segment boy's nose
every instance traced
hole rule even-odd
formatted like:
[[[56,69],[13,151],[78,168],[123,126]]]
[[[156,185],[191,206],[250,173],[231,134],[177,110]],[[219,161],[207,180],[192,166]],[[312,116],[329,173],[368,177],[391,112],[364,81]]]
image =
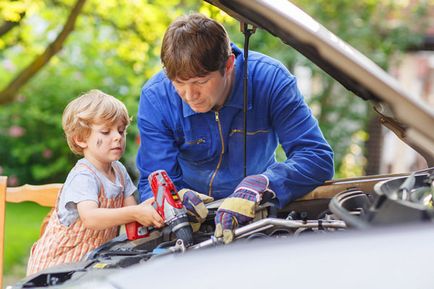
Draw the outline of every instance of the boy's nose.
[[[114,135],[114,140],[120,140],[122,138],[122,134],[117,131],[116,131]]]

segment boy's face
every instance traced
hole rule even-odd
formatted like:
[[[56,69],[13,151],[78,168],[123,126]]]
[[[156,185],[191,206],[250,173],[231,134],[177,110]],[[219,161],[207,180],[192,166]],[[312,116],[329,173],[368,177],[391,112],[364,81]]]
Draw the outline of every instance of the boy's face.
[[[122,121],[118,121],[111,125],[105,124],[93,124],[91,127],[91,132],[89,136],[85,141],[77,142],[83,149],[83,153],[86,158],[98,167],[99,164],[106,165],[121,158],[125,150],[126,140],[126,127]]]
[[[196,112],[201,113],[205,113],[213,109],[219,109],[224,103],[229,94],[232,87],[233,77],[234,57],[232,54],[227,61],[223,75],[222,75],[220,71],[214,71],[203,77],[196,77],[185,80],[180,79],[176,79],[172,82],[176,90],[182,99]]]

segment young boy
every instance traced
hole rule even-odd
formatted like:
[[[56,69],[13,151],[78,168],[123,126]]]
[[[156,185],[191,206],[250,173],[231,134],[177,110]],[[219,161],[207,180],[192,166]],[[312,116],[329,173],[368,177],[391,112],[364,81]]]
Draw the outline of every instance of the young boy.
[[[136,189],[123,165],[118,161],[124,153],[126,132],[130,119],[125,105],[117,99],[98,90],[92,90],[77,98],[67,105],[63,114],[62,124],[69,147],[74,153],[84,156],[69,173],[60,194],[54,211],[42,236],[32,247],[27,269],[27,276],[54,265],[79,261],[85,254],[116,236],[120,225],[135,221],[147,226],[161,227],[163,223],[162,218],[148,202],[137,205],[133,193]]]

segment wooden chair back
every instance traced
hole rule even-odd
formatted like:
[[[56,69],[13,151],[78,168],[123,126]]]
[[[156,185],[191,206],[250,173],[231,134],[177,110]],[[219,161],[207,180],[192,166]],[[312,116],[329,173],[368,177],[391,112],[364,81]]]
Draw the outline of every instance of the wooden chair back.
[[[25,185],[18,187],[7,187],[7,176],[0,176],[0,234],[1,232],[0,241],[0,288],[3,288],[3,262],[4,252],[5,230],[5,217],[6,202],[19,203],[28,201],[36,203],[42,206],[53,208],[56,203],[58,194],[63,184],[56,183],[43,185]],[[41,236],[48,220],[48,216],[51,214],[51,210],[42,223],[40,232]]]

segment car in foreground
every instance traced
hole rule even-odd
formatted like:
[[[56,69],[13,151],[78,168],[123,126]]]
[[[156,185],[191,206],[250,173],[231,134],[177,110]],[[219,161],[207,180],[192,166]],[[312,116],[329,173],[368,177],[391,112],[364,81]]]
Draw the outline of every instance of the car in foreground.
[[[81,262],[54,267],[29,277],[8,288],[143,288],[280,288],[284,287],[331,288],[432,288],[431,261],[434,255],[431,245],[434,235],[433,217],[434,168],[397,175],[381,175],[328,181],[304,197],[277,211],[272,202],[263,204],[258,210],[258,219],[237,230],[234,243],[223,247],[221,240],[213,237],[213,217],[220,201],[207,204],[211,214],[194,236],[195,244],[187,248],[167,230],[156,231],[147,238],[131,241],[123,234],[90,253]],[[277,0],[206,0],[237,19],[266,30],[297,50],[356,95],[370,102],[384,124],[424,157],[430,168],[434,163],[434,110],[404,90],[396,80],[355,49],[341,40],[289,1]]]

